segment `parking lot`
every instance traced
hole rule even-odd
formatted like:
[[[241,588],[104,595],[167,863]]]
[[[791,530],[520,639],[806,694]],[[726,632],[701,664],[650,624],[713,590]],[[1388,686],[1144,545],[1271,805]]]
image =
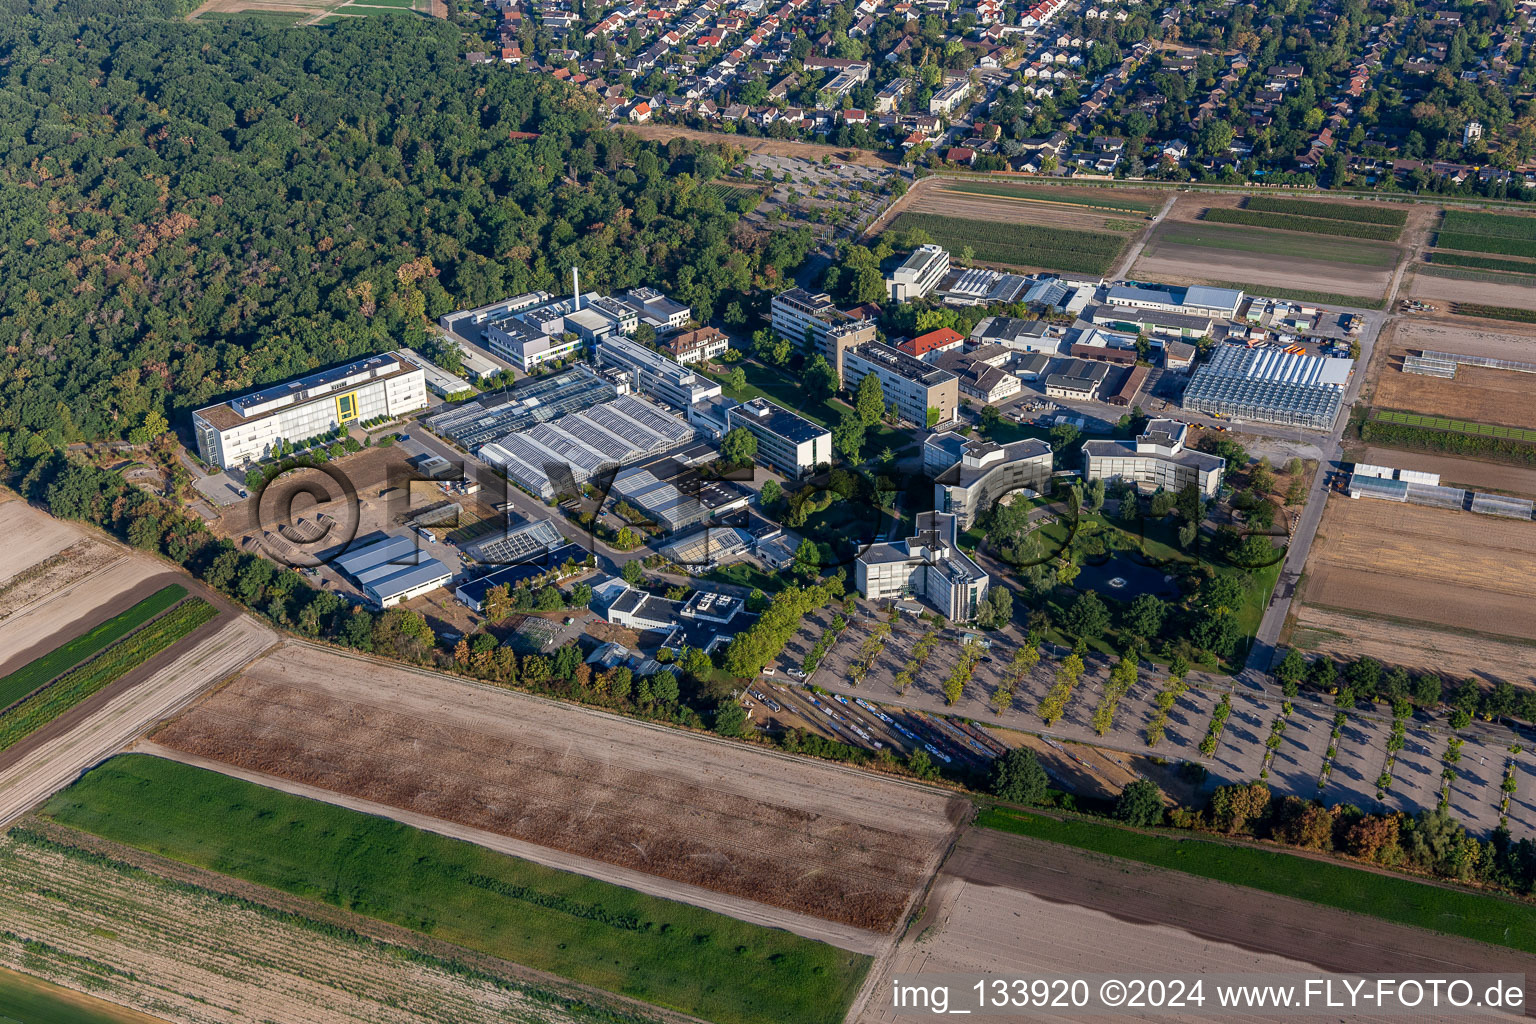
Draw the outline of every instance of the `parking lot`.
[[[1063,718],[1047,728],[1035,710],[1051,686],[1064,649],[1046,647],[1036,668],[1015,688],[1013,706],[999,715],[989,704],[1022,637],[1014,626],[983,635],[989,644],[956,703],[946,702],[942,685],[960,658],[963,629],[947,629],[903,693],[894,684],[930,623],[906,614],[894,623],[861,608],[805,681],[793,676],[820,637],[830,632],[834,609],[812,614],[775,664],[775,683],[802,697],[809,716],[820,714],[837,738],[868,747],[875,741],[904,753],[930,745],[963,766],[984,767],[987,757],[984,724],[1135,755],[1154,755],[1170,762],[1193,761],[1206,769],[1205,794],[1219,785],[1257,780],[1264,765],[1273,723],[1282,713],[1282,700],[1242,688],[1233,693],[1231,712],[1213,756],[1198,752],[1223,689],[1190,688],[1177,701],[1168,716],[1163,740],[1155,749],[1146,747],[1145,731],[1166,678],[1144,662],[1138,682],[1120,701],[1111,729],[1101,738],[1091,725],[1112,662],[1092,656]],[[1328,782],[1320,794],[1318,786],[1330,740],[1335,707],[1303,697],[1297,700],[1269,766],[1268,784],[1275,795],[1320,796],[1329,805],[1348,803],[1373,813],[1395,810],[1414,813],[1437,805],[1445,741],[1443,721],[1410,723],[1384,800],[1378,800],[1376,784],[1386,763],[1390,723],[1384,716],[1350,712],[1340,735]],[[1468,737],[1449,805],[1453,814],[1479,835],[1497,829],[1504,767],[1509,754],[1495,744]],[[1522,754],[1509,816],[1512,829],[1536,829],[1536,754]],[[862,680],[855,686],[850,673],[866,640],[883,623],[891,627]],[[813,701],[807,683],[829,693]],[[849,727],[856,724],[869,735],[865,740]]]

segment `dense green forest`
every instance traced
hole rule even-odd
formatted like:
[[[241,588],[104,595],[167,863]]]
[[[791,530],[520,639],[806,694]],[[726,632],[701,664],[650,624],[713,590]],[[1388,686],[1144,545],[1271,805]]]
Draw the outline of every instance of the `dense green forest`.
[[[588,97],[546,77],[466,64],[456,27],[419,18],[358,18],[327,28],[284,29],[242,19],[186,24],[169,1],[137,7],[84,0],[54,4],[9,0],[0,21],[0,376],[0,431],[12,450],[126,434],[154,410],[172,418],[227,393],[419,339],[426,317],[537,288],[562,288],[575,262],[592,288],[662,285],[705,317],[759,282],[801,262],[810,241],[805,233],[751,232],[698,182],[720,173],[729,158],[679,141],[662,147],[604,129]]]

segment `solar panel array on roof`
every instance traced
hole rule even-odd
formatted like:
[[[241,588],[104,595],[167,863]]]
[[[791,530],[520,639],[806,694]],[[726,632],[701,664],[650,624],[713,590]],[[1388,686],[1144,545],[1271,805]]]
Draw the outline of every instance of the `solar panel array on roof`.
[[[426,424],[433,432],[450,438],[471,451],[499,438],[615,398],[616,387],[584,366],[575,366],[547,376],[523,379],[511,388],[483,395],[467,402],[456,404],[428,418]]]
[[[569,483],[580,486],[605,466],[630,464],[646,456],[663,452],[695,436],[691,426],[646,400],[635,396],[622,396],[614,400],[485,444],[478,453],[482,459],[506,473],[508,478],[543,498],[553,498],[558,487],[566,486],[565,474],[569,474]]]

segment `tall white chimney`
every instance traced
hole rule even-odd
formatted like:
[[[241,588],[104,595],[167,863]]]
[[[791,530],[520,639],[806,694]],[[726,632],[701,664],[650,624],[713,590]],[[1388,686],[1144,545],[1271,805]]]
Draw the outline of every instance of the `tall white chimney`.
[[[573,283],[573,311],[581,310],[581,295],[579,281],[579,267],[573,265],[572,269]]]

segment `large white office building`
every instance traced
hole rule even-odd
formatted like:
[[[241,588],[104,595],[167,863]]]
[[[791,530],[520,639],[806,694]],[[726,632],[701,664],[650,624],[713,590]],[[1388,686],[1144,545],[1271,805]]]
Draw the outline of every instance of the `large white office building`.
[[[1170,419],[1151,419],[1135,441],[1091,440],[1083,444],[1084,474],[1087,480],[1104,479],[1131,483],[1144,492],[1177,491],[1193,483],[1204,496],[1214,497],[1220,488],[1226,464],[1224,458],[1189,449],[1185,445],[1189,428],[1186,424]]]
[[[726,415],[730,429],[744,428],[754,435],[758,443],[756,460],[791,478],[800,478],[810,473],[820,464],[832,460],[832,441],[830,431],[763,398],[759,397],[729,408]]]
[[[957,516],[939,512],[924,512],[916,517],[916,533],[904,541],[870,544],[860,553],[856,561],[856,586],[861,595],[872,600],[917,598],[926,602],[952,621],[968,621],[974,618],[991,583],[987,574],[957,547]]]
[[[596,354],[599,366],[619,368],[629,373],[634,390],[659,399],[679,409],[687,410],[692,404],[722,395],[722,387],[707,377],[663,355],[618,335],[610,335],[598,343]]]
[[[895,405],[901,417],[917,425],[926,426],[929,409],[937,410],[939,424],[954,421],[959,403],[959,383],[955,373],[926,363],[891,346],[874,341],[848,350],[844,356],[842,384],[852,394],[866,375],[873,374],[880,380],[886,403]]]
[[[878,335],[874,319],[853,316],[837,308],[826,293],[812,293],[797,287],[775,295],[770,303],[770,323],[773,332],[780,337],[824,356],[841,377],[844,371],[844,353],[853,346],[875,340]]]
[[[934,480],[934,500],[936,509],[956,516],[961,529],[970,529],[979,514],[1010,493],[1024,489],[1042,493],[1048,491],[1053,471],[1053,449],[1049,443],[1036,439],[1022,439],[1006,445],[963,436],[955,432],[945,432],[928,437],[923,449],[925,469]]]
[[[950,270],[950,254],[940,246],[933,244],[921,245],[895,268],[887,279],[888,294],[892,301],[903,302],[926,296],[936,288]]]
[[[194,412],[192,418],[200,456],[207,465],[228,468],[245,466],[271,456],[280,442],[294,443],[316,438],[352,422],[397,418],[428,406],[425,371],[393,353],[365,358],[288,382],[273,385]]]

